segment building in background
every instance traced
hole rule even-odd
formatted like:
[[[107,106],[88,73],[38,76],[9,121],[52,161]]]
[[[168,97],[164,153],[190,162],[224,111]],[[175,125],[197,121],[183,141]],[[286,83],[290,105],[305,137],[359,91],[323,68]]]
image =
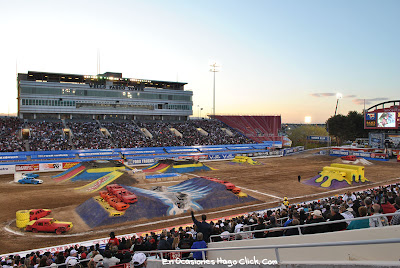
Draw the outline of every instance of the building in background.
[[[192,91],[184,90],[186,83],[127,78],[123,78],[121,73],[114,73],[108,72],[94,76],[86,75],[29,71],[27,74],[23,73],[18,73],[18,117],[25,119],[82,119],[147,120],[184,121],[192,114]]]

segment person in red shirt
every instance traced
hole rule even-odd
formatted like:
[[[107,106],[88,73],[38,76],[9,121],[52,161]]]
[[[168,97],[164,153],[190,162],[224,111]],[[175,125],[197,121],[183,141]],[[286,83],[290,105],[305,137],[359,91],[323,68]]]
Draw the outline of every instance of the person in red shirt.
[[[117,246],[118,248],[119,244],[119,240],[115,237],[115,233],[113,232],[110,233],[110,238],[108,242],[108,243],[111,249],[112,248],[115,246]]]
[[[392,213],[396,212],[396,208],[391,204],[390,204],[385,196],[381,198],[381,207],[383,211],[383,214]],[[391,221],[392,216],[389,216],[387,217],[389,222]]]

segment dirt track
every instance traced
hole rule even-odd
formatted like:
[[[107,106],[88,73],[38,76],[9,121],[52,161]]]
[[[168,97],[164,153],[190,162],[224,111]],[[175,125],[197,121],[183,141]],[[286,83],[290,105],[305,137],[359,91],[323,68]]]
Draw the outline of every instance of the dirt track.
[[[90,230],[75,212],[76,207],[91,197],[98,194],[87,194],[75,191],[74,188],[84,185],[88,182],[75,182],[55,183],[51,177],[52,173],[42,173],[41,178],[45,183],[41,185],[24,185],[13,183],[13,175],[0,175],[0,202],[1,206],[0,223],[0,254],[83,241],[97,238],[106,237],[111,230],[116,230],[117,235],[128,233],[144,231],[192,222],[189,216],[183,215],[175,216],[181,219],[155,224],[150,223],[161,219],[154,219],[150,221],[140,221],[123,225],[117,225]],[[324,167],[338,159],[334,157],[317,155],[310,153],[305,153],[286,157],[258,159],[263,165],[257,166],[233,164],[228,161],[210,162],[206,164],[218,170],[195,173],[199,175],[217,177],[227,180],[242,188],[244,192],[260,200],[260,205],[256,206],[223,212],[216,210],[207,211],[210,218],[222,217],[276,206],[285,195],[292,201],[304,201],[344,193],[345,189],[327,193],[325,189],[298,183],[297,176],[301,174],[302,180],[313,177]],[[24,235],[17,235],[9,232],[4,229],[15,217],[15,211],[23,209],[31,209],[34,208],[48,208],[53,210],[51,216],[60,220],[73,222],[75,228],[67,234],[76,234],[76,236],[70,237],[47,234],[43,237],[30,233],[21,233]],[[365,176],[376,186],[395,182],[399,175],[399,163],[374,161],[372,166],[365,166]],[[159,184],[166,186],[176,184],[177,182]],[[14,223],[9,224],[11,229],[17,230]],[[134,186],[146,188],[150,185],[136,185]],[[368,186],[362,186],[357,189],[363,189]],[[169,217],[163,219],[172,219],[176,217]],[[303,196],[317,194],[312,196]],[[294,199],[300,196],[304,197]],[[134,225],[143,225],[138,227]]]

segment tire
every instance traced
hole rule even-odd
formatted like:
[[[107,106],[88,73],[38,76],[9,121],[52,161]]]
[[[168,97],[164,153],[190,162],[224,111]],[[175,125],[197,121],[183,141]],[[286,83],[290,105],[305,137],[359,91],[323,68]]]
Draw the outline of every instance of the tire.
[[[56,230],[56,234],[59,235],[63,233],[64,231],[65,233],[65,228],[63,227],[58,228]]]
[[[30,210],[20,210],[16,212],[16,219],[20,221],[24,221],[28,220],[29,221],[30,214],[29,216]]]
[[[28,220],[16,220],[16,227],[19,228],[25,228],[30,221]]]
[[[33,233],[38,233],[38,230],[34,228],[32,230]]]

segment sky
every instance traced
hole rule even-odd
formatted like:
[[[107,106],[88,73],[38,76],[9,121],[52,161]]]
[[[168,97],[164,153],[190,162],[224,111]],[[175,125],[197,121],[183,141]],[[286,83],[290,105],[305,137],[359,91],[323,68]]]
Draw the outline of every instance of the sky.
[[[341,93],[343,98],[339,100],[338,114],[346,114],[350,111],[363,111],[365,101],[366,108],[387,100],[399,100],[400,84],[400,1],[348,0],[327,1],[269,0],[260,1],[212,0],[193,1],[181,0],[158,1],[154,0],[74,1],[10,1],[0,0],[1,7],[0,12],[0,68],[1,82],[0,114],[12,114],[17,112],[16,72],[38,71],[93,75],[97,73],[97,55],[99,51],[101,72],[121,72],[125,78],[187,82],[185,89],[193,91],[193,116],[212,114],[213,98],[213,74],[210,70],[210,65],[216,62],[220,70],[215,74],[216,114],[245,115],[282,115],[282,123],[304,123],[305,116],[311,116],[311,123],[323,123],[335,113],[336,93]]]

